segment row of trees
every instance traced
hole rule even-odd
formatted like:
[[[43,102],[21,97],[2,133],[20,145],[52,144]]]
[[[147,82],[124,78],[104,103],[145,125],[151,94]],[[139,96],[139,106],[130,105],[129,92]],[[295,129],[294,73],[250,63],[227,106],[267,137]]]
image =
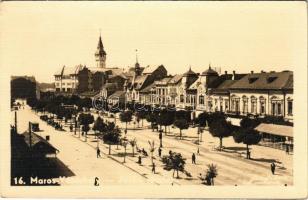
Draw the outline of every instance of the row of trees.
[[[255,129],[261,122],[255,119],[252,119],[248,117],[243,118],[240,123],[240,127],[236,127],[226,120],[226,116],[220,112],[213,113],[202,113],[197,117],[197,122],[201,126],[209,125],[209,131],[213,137],[218,137],[220,142],[219,149],[221,150],[223,146],[222,142],[225,137],[233,136],[234,141],[237,143],[242,143],[246,145],[247,157],[250,160],[250,155],[249,146],[254,145],[259,143],[261,139],[261,135]]]

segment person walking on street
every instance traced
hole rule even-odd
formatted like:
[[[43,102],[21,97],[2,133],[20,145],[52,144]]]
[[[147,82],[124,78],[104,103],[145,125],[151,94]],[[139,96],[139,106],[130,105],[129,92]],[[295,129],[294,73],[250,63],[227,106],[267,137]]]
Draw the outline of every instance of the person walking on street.
[[[152,173],[156,174],[155,173],[155,163],[153,161],[152,169]]]
[[[162,151],[160,147],[158,150],[159,157],[161,157],[161,156]]]
[[[287,143],[286,148],[286,154],[289,154],[289,145]]]
[[[199,147],[198,146],[197,153],[199,156],[200,152]]]
[[[194,153],[192,155],[192,164],[196,164],[196,157]]]
[[[276,166],[274,162],[271,164],[271,171],[274,176],[275,173],[275,168]]]
[[[141,165],[142,164],[141,157],[139,154],[138,160],[138,164]]]
[[[98,147],[97,149],[97,158],[101,157],[100,153],[100,149]]]
[[[250,157],[251,153],[250,150],[249,152],[248,150],[247,155],[248,159],[252,158]]]

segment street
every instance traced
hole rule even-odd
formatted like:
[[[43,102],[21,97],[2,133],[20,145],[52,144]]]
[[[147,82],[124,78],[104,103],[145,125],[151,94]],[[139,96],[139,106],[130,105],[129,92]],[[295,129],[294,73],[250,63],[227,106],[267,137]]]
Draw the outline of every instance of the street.
[[[27,106],[23,109],[18,111],[18,128],[19,132],[25,131],[28,127],[28,121],[34,121],[39,122],[40,127],[43,131],[36,133],[42,136],[50,135],[50,143],[61,151],[57,156],[75,175],[67,178],[64,184],[81,184],[90,185],[94,183],[95,177],[98,177],[101,185],[108,184],[140,184],[171,185],[175,184],[179,185],[202,184],[198,177],[200,173],[205,174],[208,164],[212,164],[217,165],[218,175],[215,179],[215,185],[293,185],[292,170],[292,155],[287,155],[282,151],[266,147],[258,146],[254,145],[250,147],[252,152],[252,161],[245,158],[246,147],[242,144],[236,144],[231,137],[224,139],[223,144],[228,151],[219,151],[215,149],[219,143],[218,139],[212,137],[206,130],[202,135],[202,142],[198,146],[195,142],[197,139],[197,128],[190,128],[187,130],[183,130],[183,139],[174,136],[179,134],[179,130],[171,128],[167,136],[163,133],[162,141],[163,141],[162,155],[167,155],[170,150],[174,152],[181,153],[186,160],[185,168],[193,177],[188,177],[184,174],[180,173],[180,179],[172,178],[173,171],[167,171],[163,169],[163,164],[160,160],[158,155],[159,139],[159,133],[145,127],[150,124],[144,120],[143,124],[143,128],[139,128],[131,122],[128,126],[127,138],[130,139],[136,138],[138,149],[144,149],[148,152],[149,156],[142,158],[142,166],[137,163],[137,156],[132,157],[132,147],[127,144],[127,151],[126,162],[123,164],[123,156],[124,148],[119,145],[117,150],[116,144],[112,146],[112,154],[108,156],[108,145],[103,144],[103,141],[99,143],[102,154],[102,158],[96,158],[96,153],[97,141],[94,137],[93,131],[90,131],[86,143],[83,136],[79,137],[72,132],[69,132],[69,128],[65,127],[66,131],[57,131],[52,127],[40,120],[38,115]],[[156,166],[156,174],[152,174],[151,169],[151,161],[149,149],[149,141],[154,141],[155,145],[154,157],[154,162]],[[277,164],[276,174],[272,175],[270,169],[270,165],[274,160]],[[196,164],[192,164],[191,157],[194,152],[196,155]],[[117,125],[122,128],[125,128],[125,124],[120,122],[117,118]],[[114,118],[104,118],[104,120],[114,121]],[[200,154],[196,154],[199,147]],[[124,129],[121,134],[124,136]],[[94,114],[95,118],[98,114]]]

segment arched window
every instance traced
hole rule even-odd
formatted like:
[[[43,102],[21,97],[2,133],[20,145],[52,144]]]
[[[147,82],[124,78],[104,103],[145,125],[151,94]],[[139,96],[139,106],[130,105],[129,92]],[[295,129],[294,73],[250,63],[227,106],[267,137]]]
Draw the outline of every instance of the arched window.
[[[257,112],[257,98],[255,96],[251,96],[251,112],[252,114],[256,114]]]
[[[245,95],[242,97],[243,103],[243,113],[248,113],[248,99]]]
[[[181,94],[180,97],[180,103],[184,103],[184,95]]]
[[[259,99],[260,105],[260,114],[265,114],[266,112],[266,99],[262,96],[261,95]]]
[[[199,103],[200,105],[204,105],[204,97],[205,96],[201,95],[199,97]]]

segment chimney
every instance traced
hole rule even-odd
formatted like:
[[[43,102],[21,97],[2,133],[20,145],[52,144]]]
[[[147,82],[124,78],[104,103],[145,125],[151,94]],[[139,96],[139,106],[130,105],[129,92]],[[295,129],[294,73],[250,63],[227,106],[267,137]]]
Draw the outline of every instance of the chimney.
[[[255,73],[253,72],[255,71],[251,71],[251,74]]]
[[[227,71],[225,71],[225,75],[227,75]]]
[[[233,73],[232,80],[235,80],[235,70],[233,70]]]

